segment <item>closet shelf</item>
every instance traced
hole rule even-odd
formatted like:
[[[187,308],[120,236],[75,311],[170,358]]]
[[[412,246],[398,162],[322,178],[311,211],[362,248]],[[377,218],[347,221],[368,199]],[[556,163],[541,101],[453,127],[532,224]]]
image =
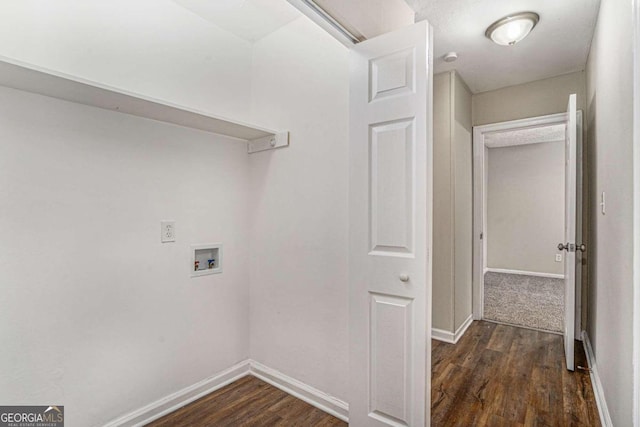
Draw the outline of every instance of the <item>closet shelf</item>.
[[[248,153],[289,146],[288,132],[279,132],[220,117],[204,112],[163,101],[50,70],[0,57],[0,85],[69,101],[165,122],[244,140],[248,142]]]

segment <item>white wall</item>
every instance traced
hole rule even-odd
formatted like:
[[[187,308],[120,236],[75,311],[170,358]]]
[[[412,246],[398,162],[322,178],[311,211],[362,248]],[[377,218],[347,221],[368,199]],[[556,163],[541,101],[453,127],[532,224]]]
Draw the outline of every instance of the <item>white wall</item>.
[[[585,73],[580,71],[523,84],[485,92],[478,93],[473,95],[473,126],[551,114],[566,112],[569,95],[577,93],[577,109],[582,110],[586,109],[585,94]]]
[[[240,120],[245,119],[250,101],[251,51],[250,43],[214,25],[170,0],[117,0],[103,1],[69,0],[60,1],[22,0],[3,2],[0,17],[0,55],[145,95]]]
[[[454,102],[451,98],[451,72],[434,74],[433,85],[433,157],[433,262],[432,293],[433,304],[432,313],[433,320],[432,324],[434,328],[454,332],[454,321],[453,317],[454,305],[453,293],[454,289],[452,278],[453,264],[453,230],[454,218],[452,214],[453,196],[453,183],[451,179],[451,129],[453,120],[451,112]]]
[[[346,401],[348,381],[348,242],[347,238],[348,154],[348,50],[304,16],[255,43],[253,62],[253,112],[275,126],[291,130],[291,146],[286,149],[252,155],[250,164],[252,177],[251,235],[251,355],[255,360]]]
[[[473,210],[472,150],[472,93],[458,74],[454,72],[454,91],[453,95],[454,105],[453,137],[452,139],[454,156],[453,163],[455,171],[453,177],[455,184],[454,204],[455,208],[454,246],[455,250],[454,259],[454,281],[455,285],[454,306],[454,325],[457,330],[472,314],[472,288]]]
[[[602,0],[595,32],[587,64],[587,84],[588,168],[591,184],[590,202],[592,242],[588,249],[591,257],[589,322],[587,330],[594,349],[598,370],[613,424],[617,426],[632,426],[632,304],[633,204],[632,200],[633,178],[632,170],[633,126],[632,5],[631,0]],[[606,192],[606,216],[601,213],[599,203],[602,192]]]
[[[249,357],[249,270],[248,211],[249,175],[246,145],[201,132],[3,89],[0,104],[2,110],[1,181],[4,185],[0,215],[3,232],[1,282],[14,284],[3,303],[1,324],[9,327],[7,344],[0,352],[1,377],[8,379],[0,391],[0,401],[11,403],[57,402],[66,405],[69,425],[98,425],[204,379]],[[251,45],[168,0],[93,2],[68,0],[63,3],[28,0],[4,4],[0,21],[0,55],[183,105],[242,120],[249,115],[251,87]],[[189,243],[223,242],[225,263],[222,275],[189,279]],[[159,244],[159,222],[164,219],[176,220],[178,241],[174,244]],[[24,273],[25,264],[38,264],[38,269]],[[34,307],[34,315],[27,315],[23,307]]]
[[[472,174],[471,93],[462,80],[455,72],[446,72],[434,75],[434,157],[433,268],[433,327],[453,334],[472,313]]]
[[[541,273],[564,274],[564,262],[554,262],[558,244],[564,240],[564,155],[564,142],[550,142],[489,149],[487,159],[487,261],[487,267]]]
[[[0,171],[11,197],[3,198],[0,224],[13,230],[3,242],[2,283],[15,283],[16,300],[2,299],[3,304],[28,303],[34,294],[54,297],[63,315],[51,311],[30,321],[15,308],[3,311],[3,325],[25,324],[11,332],[11,345],[0,351],[0,361],[12,383],[4,402],[27,403],[50,401],[66,404],[69,425],[98,425],[210,376],[248,356],[336,397],[346,400],[348,377],[347,222],[348,50],[304,17],[251,45],[168,1],[106,2],[67,1],[64,8],[33,0],[7,4],[0,19],[0,55],[224,116],[291,131],[290,148],[247,156],[245,144],[227,142],[216,136],[118,114],[19,93],[0,99],[0,108],[8,110],[15,99],[30,99],[29,104],[2,118],[7,125],[1,148],[8,167]],[[224,274],[197,279],[188,279],[188,243],[222,241],[225,252]],[[65,330],[61,340],[47,345],[48,352],[15,360],[20,343],[36,343],[48,319]],[[159,245],[159,221],[176,219],[178,243]],[[47,267],[25,276],[21,269],[34,248]],[[45,223],[50,217],[63,225],[64,234]],[[94,258],[112,270],[95,274]],[[40,209],[32,200],[46,199],[46,209]]]
[[[0,280],[4,292],[0,301],[0,334],[4,339],[0,351],[0,401],[4,404],[64,404],[69,426],[100,425],[121,414],[136,409],[216,373],[248,357],[249,310],[248,213],[249,175],[246,145],[211,134],[0,87]],[[224,273],[190,279],[190,243],[224,243]],[[177,242],[160,244],[160,220],[176,220]]]

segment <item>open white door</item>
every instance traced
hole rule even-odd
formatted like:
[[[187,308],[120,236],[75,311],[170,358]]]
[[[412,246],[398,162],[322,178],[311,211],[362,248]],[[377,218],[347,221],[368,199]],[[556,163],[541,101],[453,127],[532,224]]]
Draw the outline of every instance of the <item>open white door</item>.
[[[427,22],[419,23],[357,44],[350,53],[350,236],[349,262],[350,274],[350,374],[349,421],[352,426],[423,426],[429,423],[430,411],[431,249],[431,195],[432,191],[431,92],[432,71],[429,26]]]
[[[564,333],[564,345],[567,370],[574,371],[574,345],[576,270],[576,172],[577,116],[576,95],[572,94],[569,98],[567,113],[567,119],[565,153],[565,243],[559,244],[559,249],[566,250],[564,269],[565,282]]]

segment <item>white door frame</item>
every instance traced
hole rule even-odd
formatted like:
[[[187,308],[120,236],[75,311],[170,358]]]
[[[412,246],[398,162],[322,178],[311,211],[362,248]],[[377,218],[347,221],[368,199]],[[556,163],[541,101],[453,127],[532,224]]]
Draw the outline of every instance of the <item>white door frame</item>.
[[[490,133],[528,128],[534,128],[562,124],[566,124],[566,113],[548,115],[509,121],[477,126],[473,127],[473,218],[473,318],[480,321],[484,316],[484,274],[486,270],[486,251],[487,233],[486,214],[487,210],[486,193],[486,163],[487,151],[490,145],[485,142],[485,135]],[[582,279],[581,270],[579,267],[576,272],[576,320],[575,325],[576,337],[581,337],[581,315],[582,309],[581,298]],[[582,177],[582,135],[583,131],[582,118],[582,110],[577,111],[577,171],[578,177]],[[582,179],[577,180],[577,232],[576,239],[582,244]],[[521,145],[521,142],[499,144],[505,146]],[[579,257],[578,265],[582,260],[580,252]],[[541,142],[552,142],[550,141],[537,141]]]
[[[636,0],[633,3],[633,87],[633,187],[633,288],[633,405],[633,423],[634,427],[640,427],[640,183],[640,54],[640,1]]]

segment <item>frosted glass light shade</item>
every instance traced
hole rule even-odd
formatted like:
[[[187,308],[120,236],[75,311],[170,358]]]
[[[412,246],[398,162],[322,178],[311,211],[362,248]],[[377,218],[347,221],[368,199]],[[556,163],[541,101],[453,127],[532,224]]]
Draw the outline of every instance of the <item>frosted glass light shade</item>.
[[[515,44],[525,38],[531,31],[539,21],[539,15],[533,12],[524,12],[505,17],[493,23],[486,31],[485,35],[497,44],[501,45],[510,46]]]

